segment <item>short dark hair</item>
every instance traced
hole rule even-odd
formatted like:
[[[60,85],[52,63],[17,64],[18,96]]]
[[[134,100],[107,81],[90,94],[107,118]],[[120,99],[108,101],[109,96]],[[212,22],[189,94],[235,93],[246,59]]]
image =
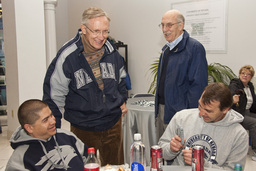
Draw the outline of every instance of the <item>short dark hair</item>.
[[[228,87],[223,83],[219,83],[219,82],[217,83],[212,83],[207,86],[204,90],[203,94],[202,95],[202,100],[203,104],[209,104],[213,101],[218,101],[220,102],[220,106],[219,107],[221,111],[222,111],[227,108],[229,108],[231,107],[233,103],[233,99],[232,94]]]
[[[40,100],[36,99],[31,99],[26,101],[21,104],[18,110],[18,119],[21,126],[25,131],[24,126],[26,124],[31,124],[31,125],[35,123],[39,118],[39,117],[38,113],[44,108],[48,106],[46,103]]]

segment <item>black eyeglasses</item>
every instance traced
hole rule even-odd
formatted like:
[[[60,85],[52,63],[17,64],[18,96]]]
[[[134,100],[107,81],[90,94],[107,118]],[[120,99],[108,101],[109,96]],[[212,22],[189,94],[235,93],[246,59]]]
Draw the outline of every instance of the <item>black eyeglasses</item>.
[[[102,34],[104,36],[106,36],[110,33],[109,30],[99,31],[101,30],[92,30],[87,26],[86,25],[84,26],[94,34],[92,35],[98,36]]]
[[[164,26],[168,28],[171,28],[173,25],[181,23],[182,22],[178,22],[176,23],[170,23],[164,24],[162,23],[158,25],[160,28],[164,28]]]

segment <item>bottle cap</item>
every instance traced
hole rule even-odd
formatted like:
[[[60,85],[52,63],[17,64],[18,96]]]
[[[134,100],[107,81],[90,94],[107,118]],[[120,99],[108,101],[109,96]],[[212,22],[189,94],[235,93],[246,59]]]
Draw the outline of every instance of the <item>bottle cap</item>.
[[[95,154],[95,150],[94,147],[90,147],[89,149],[88,147],[88,154]]]
[[[242,165],[240,164],[235,164],[234,170],[237,171],[242,171]]]
[[[137,140],[135,141],[141,140],[141,134],[140,133],[136,133],[135,135],[134,133],[134,140]]]

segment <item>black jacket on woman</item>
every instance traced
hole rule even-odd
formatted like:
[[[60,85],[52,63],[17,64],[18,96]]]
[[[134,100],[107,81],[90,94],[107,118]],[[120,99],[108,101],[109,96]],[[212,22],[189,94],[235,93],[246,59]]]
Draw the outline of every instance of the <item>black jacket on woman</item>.
[[[231,89],[232,95],[238,94],[238,92],[237,90],[241,89],[243,93],[239,93],[240,95],[238,105],[237,104],[233,104],[232,108],[243,115],[244,115],[246,109],[247,99],[246,95],[244,91],[245,86],[243,84],[240,79],[236,78],[233,78],[230,83],[229,87],[230,91]],[[251,107],[249,112],[256,113],[256,98],[254,90],[254,87],[252,83],[250,82],[248,82],[248,85],[251,92],[253,98],[253,102]]]

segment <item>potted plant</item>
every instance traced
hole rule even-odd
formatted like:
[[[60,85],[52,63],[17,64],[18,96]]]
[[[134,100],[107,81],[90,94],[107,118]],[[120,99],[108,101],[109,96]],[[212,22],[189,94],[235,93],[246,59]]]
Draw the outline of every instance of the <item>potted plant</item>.
[[[217,82],[221,82],[225,84],[225,85],[229,85],[230,84],[230,80],[237,77],[229,67],[225,65],[223,65],[219,63],[212,63],[208,65],[208,83]]]
[[[212,63],[208,65],[208,83],[217,82],[221,82],[225,84],[225,85],[229,85],[231,79],[235,78],[237,77],[229,67],[225,65],[223,65],[219,63]],[[149,93],[155,94],[156,90],[156,85],[158,68],[159,60],[160,59],[156,59],[150,66],[149,72],[150,70],[153,77],[153,81],[152,81],[148,90],[148,94]]]
[[[152,72],[150,73],[153,77],[153,81],[152,81],[148,90],[148,94],[149,93],[155,94],[156,90],[157,82],[157,76],[158,70],[159,58],[155,60],[150,66],[149,72],[150,71]]]

